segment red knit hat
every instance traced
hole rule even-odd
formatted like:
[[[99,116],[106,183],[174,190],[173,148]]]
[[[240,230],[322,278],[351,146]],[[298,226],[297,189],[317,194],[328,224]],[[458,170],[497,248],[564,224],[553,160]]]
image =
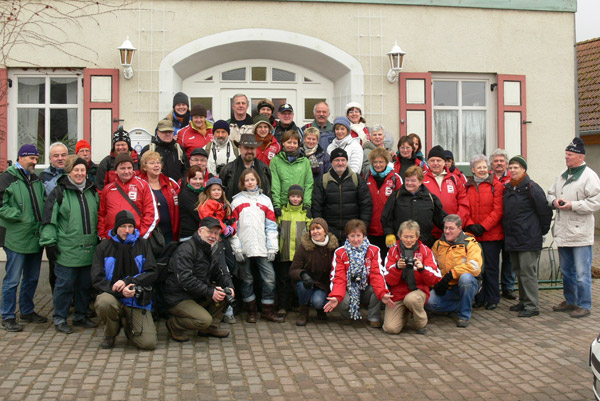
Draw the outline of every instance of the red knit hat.
[[[91,150],[91,146],[88,141],[87,141],[84,139],[80,140],[76,143],[76,152],[74,153],[78,154],[80,150],[86,148]]]

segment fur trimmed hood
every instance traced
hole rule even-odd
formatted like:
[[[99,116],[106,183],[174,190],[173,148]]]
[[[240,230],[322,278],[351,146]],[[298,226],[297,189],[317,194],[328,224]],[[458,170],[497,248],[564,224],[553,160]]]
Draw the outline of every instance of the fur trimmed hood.
[[[313,251],[317,246],[312,240],[309,232],[305,232],[301,239],[301,243],[307,252]],[[337,237],[330,232],[326,233],[329,237],[329,241],[327,245],[327,249],[333,250],[338,249],[339,245]]]

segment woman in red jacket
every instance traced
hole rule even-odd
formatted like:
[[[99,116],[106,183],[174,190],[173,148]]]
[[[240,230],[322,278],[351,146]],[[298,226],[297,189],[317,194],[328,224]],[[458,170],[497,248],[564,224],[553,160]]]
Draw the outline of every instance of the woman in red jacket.
[[[384,274],[384,279],[391,293],[383,296],[382,302],[386,303],[385,318],[383,329],[388,334],[399,334],[407,322],[411,312],[413,315],[417,334],[426,334],[428,318],[424,308],[430,294],[430,287],[438,283],[441,278],[441,274],[437,266],[431,250],[419,240],[420,230],[418,223],[412,220],[407,220],[401,224],[398,233],[399,240],[388,252]]]
[[[344,323],[350,323],[354,320],[361,320],[360,304],[368,304],[368,324],[373,328],[381,328],[381,299],[387,292],[381,271],[382,270],[379,247],[370,244],[366,236],[367,232],[366,224],[362,220],[352,219],[345,225],[345,231],[347,238],[344,245],[335,250],[331,273],[331,290],[323,310],[327,313],[331,312],[340,304],[340,313],[344,319]]]
[[[486,305],[486,309],[491,310],[495,309],[500,299],[499,282],[499,259],[502,248],[502,241],[504,237],[502,225],[503,209],[503,197],[504,187],[489,171],[489,161],[485,155],[476,155],[471,158],[470,164],[474,176],[469,178],[465,186],[470,207],[469,217],[466,221],[464,231],[472,233],[481,245],[484,258],[483,281],[483,288],[475,299],[475,307],[481,307]]]

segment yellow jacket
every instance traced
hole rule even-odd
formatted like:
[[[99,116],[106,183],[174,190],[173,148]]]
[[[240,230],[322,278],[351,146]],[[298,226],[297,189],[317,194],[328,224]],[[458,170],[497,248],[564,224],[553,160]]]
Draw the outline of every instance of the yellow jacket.
[[[460,276],[465,273],[469,273],[476,277],[480,275],[483,263],[482,252],[481,248],[474,237],[467,236],[462,232],[453,244],[446,241],[444,236],[435,242],[432,248],[433,253],[438,262],[438,266],[443,277],[448,271],[452,271],[453,280],[450,281],[449,285],[456,285]]]

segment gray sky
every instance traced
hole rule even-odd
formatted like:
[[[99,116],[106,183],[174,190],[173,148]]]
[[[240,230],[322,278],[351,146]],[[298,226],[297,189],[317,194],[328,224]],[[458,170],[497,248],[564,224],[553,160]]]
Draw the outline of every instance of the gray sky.
[[[576,40],[577,42],[600,37],[600,0],[577,0],[576,27]]]

